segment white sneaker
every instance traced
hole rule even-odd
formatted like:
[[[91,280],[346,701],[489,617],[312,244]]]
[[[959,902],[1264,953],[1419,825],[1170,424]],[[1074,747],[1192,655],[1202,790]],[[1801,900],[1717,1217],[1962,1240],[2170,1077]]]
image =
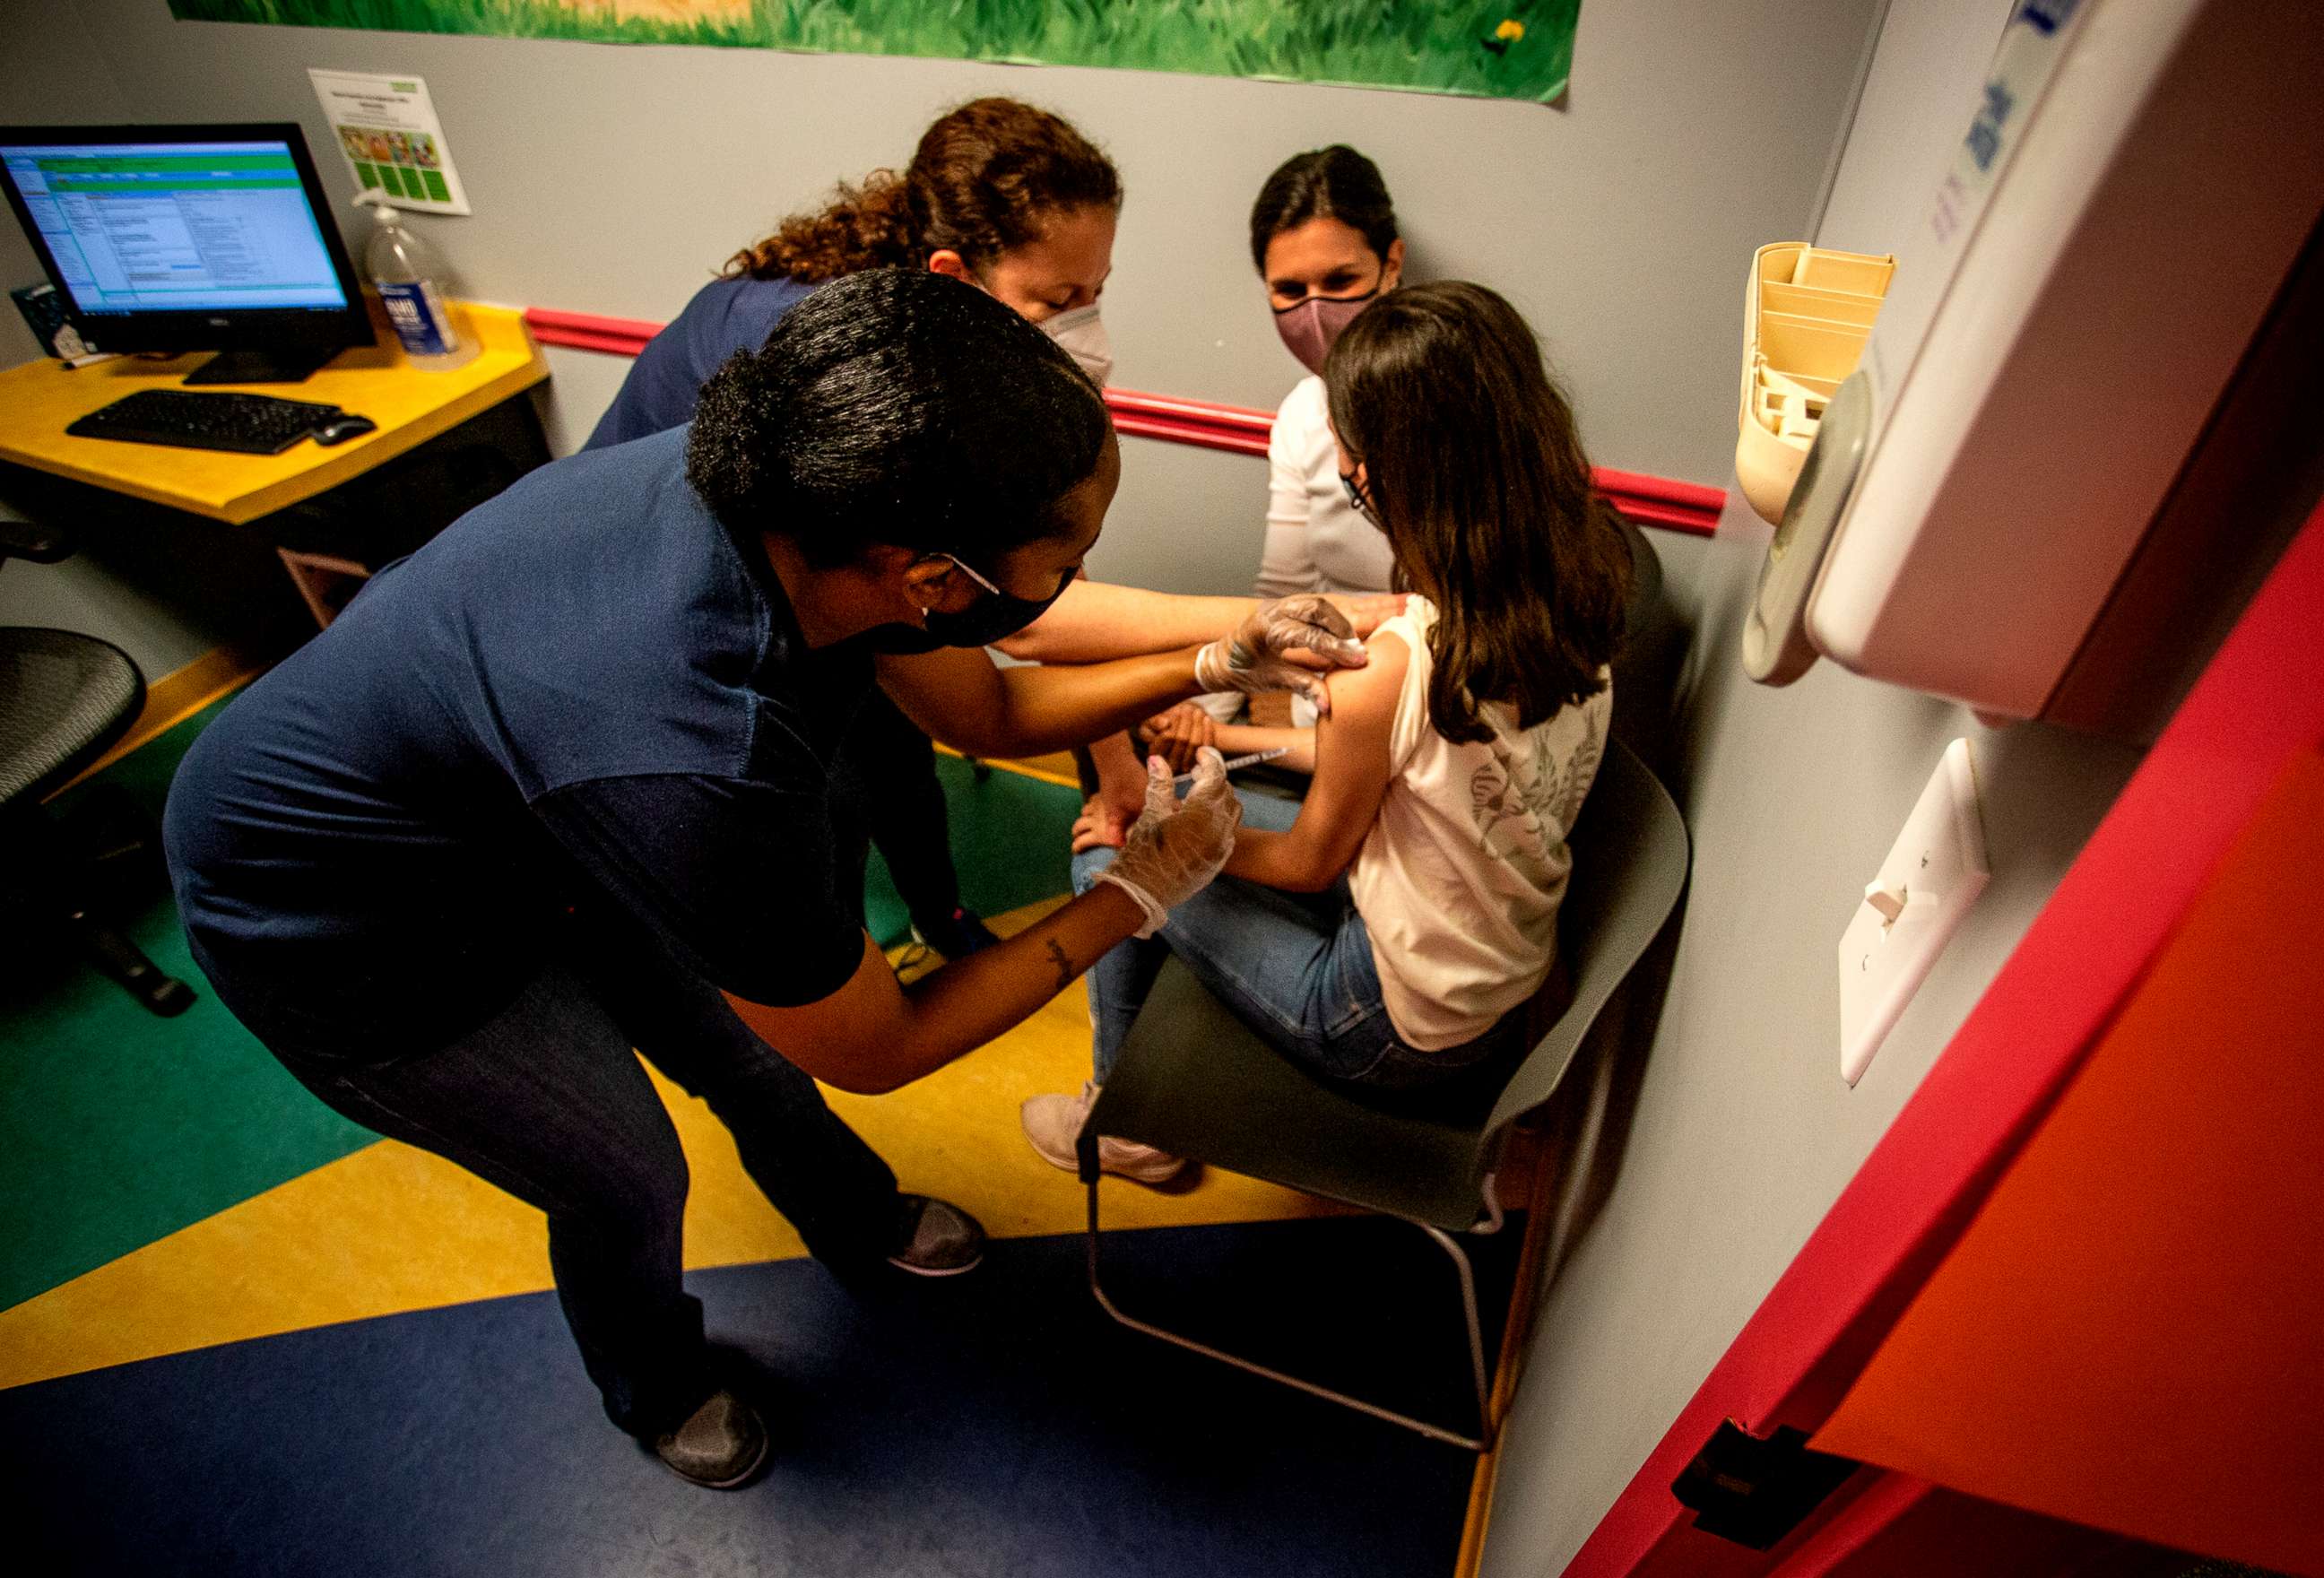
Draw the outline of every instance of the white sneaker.
[[[1034,1149],[1052,1165],[1070,1172],[1078,1170],[1076,1142],[1099,1087],[1086,1081],[1080,1095],[1047,1094],[1028,1099],[1021,1105],[1021,1125]],[[1185,1165],[1185,1159],[1153,1147],[1103,1136],[1099,1142],[1100,1170],[1143,1183],[1157,1184],[1176,1176]]]

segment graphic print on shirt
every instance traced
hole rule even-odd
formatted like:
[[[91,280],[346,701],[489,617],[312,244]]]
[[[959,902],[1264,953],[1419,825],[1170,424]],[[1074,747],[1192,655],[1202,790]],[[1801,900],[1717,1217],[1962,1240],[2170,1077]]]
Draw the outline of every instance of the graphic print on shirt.
[[[1562,845],[1594,779],[1602,752],[1604,722],[1609,709],[1583,705],[1583,735],[1575,747],[1563,753],[1551,736],[1560,732],[1550,726],[1538,727],[1516,746],[1497,732],[1486,744],[1491,758],[1478,767],[1471,780],[1472,811],[1484,851],[1528,872],[1547,875],[1545,852]]]

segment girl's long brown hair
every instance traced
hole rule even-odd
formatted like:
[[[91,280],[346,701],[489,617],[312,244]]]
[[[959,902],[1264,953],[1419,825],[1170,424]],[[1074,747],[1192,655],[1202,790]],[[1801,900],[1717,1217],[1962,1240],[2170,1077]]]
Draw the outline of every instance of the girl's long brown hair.
[[[1366,467],[1365,491],[1406,580],[1436,604],[1428,699],[1431,724],[1448,742],[1483,742],[1491,736],[1480,705],[1506,702],[1524,729],[1597,692],[1622,632],[1631,568],[1628,543],[1611,507],[1595,493],[1569,404],[1550,379],[1535,333],[1504,298],[1475,283],[1444,281],[1396,290],[1356,317],[1332,349],[1324,372],[1332,424],[1350,460]]]
[[[724,277],[786,278],[817,284],[874,267],[923,267],[929,254],[950,248],[979,272],[1003,252],[1041,237],[1054,216],[1088,206],[1119,208],[1122,195],[1119,174],[1106,156],[1062,117],[1013,99],[991,97],[965,103],[929,125],[905,171],[877,171],[859,184],[842,183],[823,209],[788,217],[772,235],[735,254],[723,271]]]

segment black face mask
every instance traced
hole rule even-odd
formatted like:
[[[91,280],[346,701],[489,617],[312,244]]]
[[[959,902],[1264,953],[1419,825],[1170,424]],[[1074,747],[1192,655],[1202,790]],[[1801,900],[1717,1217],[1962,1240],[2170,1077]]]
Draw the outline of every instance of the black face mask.
[[[960,613],[927,612],[923,628],[894,623],[879,626],[868,632],[866,639],[875,651],[908,655],[929,652],[944,647],[984,648],[1018,632],[1036,621],[1062,597],[1077,575],[1077,568],[1065,570],[1054,592],[1045,599],[1031,600],[1011,595],[952,554],[942,555],[987,591],[988,595]]]

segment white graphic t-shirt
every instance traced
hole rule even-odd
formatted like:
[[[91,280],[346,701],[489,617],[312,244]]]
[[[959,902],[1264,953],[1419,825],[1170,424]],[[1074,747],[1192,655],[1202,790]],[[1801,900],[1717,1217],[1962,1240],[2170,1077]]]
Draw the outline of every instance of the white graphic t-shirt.
[[[1379,816],[1349,875],[1352,895],[1368,927],[1386,1007],[1400,1038],[1416,1050],[1445,1050],[1473,1039],[1538,990],[1555,959],[1557,914],[1572,864],[1565,839],[1592,783],[1604,749],[1612,706],[1611,684],[1529,729],[1517,729],[1511,707],[1489,703],[1480,712],[1493,735],[1485,743],[1451,743],[1430,725],[1426,697],[1432,665],[1426,637],[1438,614],[1426,599],[1415,595],[1403,614],[1380,627],[1403,638],[1412,652],[1390,732],[1390,780]]]

